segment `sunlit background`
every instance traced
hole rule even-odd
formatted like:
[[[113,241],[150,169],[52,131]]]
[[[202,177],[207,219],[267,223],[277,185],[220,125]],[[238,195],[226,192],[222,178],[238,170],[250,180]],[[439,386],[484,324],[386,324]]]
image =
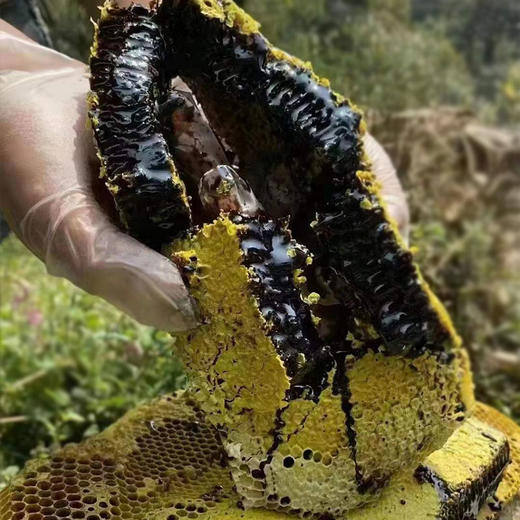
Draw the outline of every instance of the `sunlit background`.
[[[285,49],[312,62],[319,73],[330,78],[336,90],[346,93],[366,111],[372,131],[391,154],[407,191],[413,218],[412,244],[418,248],[419,259],[427,277],[449,309],[472,355],[479,397],[520,421],[520,2],[516,0],[274,0],[244,0],[240,3],[261,21],[268,37]],[[136,403],[183,386],[185,382],[181,367],[172,354],[172,340],[166,334],[140,326],[100,300],[79,291],[66,282],[48,277],[43,266],[12,236],[0,243],[0,488],[29,457],[66,442],[77,441],[104,428]],[[86,61],[92,32],[89,16],[95,16],[94,0],[42,0],[39,5],[55,48]],[[0,0],[0,16],[6,12],[10,0]]]

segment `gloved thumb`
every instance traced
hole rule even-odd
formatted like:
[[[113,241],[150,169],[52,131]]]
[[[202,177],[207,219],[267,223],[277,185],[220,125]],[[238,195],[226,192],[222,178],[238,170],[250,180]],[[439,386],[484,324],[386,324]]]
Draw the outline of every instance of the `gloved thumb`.
[[[20,237],[45,263],[50,274],[68,279],[76,285],[90,293],[105,299],[144,324],[170,331],[187,330],[197,324],[190,298],[176,266],[163,256],[123,233],[109,221],[87,189],[78,186],[47,197],[30,209],[19,226]]]
[[[394,219],[405,242],[408,242],[410,231],[410,214],[406,196],[401,184],[394,165],[388,154],[378,141],[371,134],[365,134],[364,140],[365,151],[370,159],[372,166],[373,172],[381,185],[381,195],[386,205],[390,217]]]
[[[112,303],[141,322],[168,331],[186,330],[197,325],[190,298],[177,267],[166,258],[126,235],[112,223],[95,198],[92,185],[100,169],[95,157],[91,132],[86,125],[88,81],[82,68],[70,67],[53,70],[24,72],[20,71],[0,75],[0,206],[11,227],[28,247],[45,262],[49,273],[67,278],[79,287]]]

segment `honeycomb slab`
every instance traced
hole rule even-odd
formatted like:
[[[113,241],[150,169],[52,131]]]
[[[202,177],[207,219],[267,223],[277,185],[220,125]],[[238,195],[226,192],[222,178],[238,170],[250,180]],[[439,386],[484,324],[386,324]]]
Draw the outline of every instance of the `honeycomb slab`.
[[[281,520],[295,517],[276,510],[244,509],[230,473],[231,468],[217,429],[204,420],[204,415],[189,393],[165,396],[131,412],[104,432],[78,445],[67,446],[49,457],[38,458],[28,463],[26,467],[0,495],[0,520],[40,520],[75,519],[98,520],[179,520],[185,518],[205,520]],[[509,515],[519,492],[518,478],[500,479],[504,471],[515,473],[520,461],[516,448],[509,452],[507,439],[520,438],[520,429],[506,418],[481,406],[483,418],[491,416],[495,425],[504,427],[501,431],[476,419],[470,419],[450,437],[444,446],[421,461],[413,470],[400,472],[394,475],[378,500],[335,518],[349,520],[389,520],[407,518],[418,520],[464,520],[476,517],[480,505],[484,505],[478,520],[497,519],[502,512]],[[309,471],[321,472],[318,455],[327,458],[327,443],[323,438],[321,452],[303,453],[286,471],[287,485],[299,484],[289,472],[298,473],[297,467],[306,466]],[[296,454],[296,447],[308,444],[303,435],[282,454]],[[334,490],[326,484],[315,490],[334,499]],[[509,503],[499,501],[500,487],[506,485]],[[311,421],[321,421],[318,413]]]

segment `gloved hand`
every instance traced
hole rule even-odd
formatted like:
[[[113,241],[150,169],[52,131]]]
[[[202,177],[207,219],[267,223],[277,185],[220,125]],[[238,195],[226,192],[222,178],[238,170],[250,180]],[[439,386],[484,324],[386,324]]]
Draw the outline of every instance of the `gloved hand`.
[[[0,207],[12,229],[32,252],[44,261],[50,274],[65,277],[84,290],[102,297],[145,324],[171,331],[188,329],[196,325],[193,307],[176,266],[164,257],[121,232],[109,219],[95,199],[92,180],[98,178],[99,165],[95,155],[92,134],[87,125],[86,95],[89,89],[86,65],[31,42],[5,23],[0,26],[0,90]]]
[[[0,20],[0,207],[13,230],[31,251],[44,261],[50,274],[67,278],[86,291],[104,298],[143,323],[171,331],[187,330],[197,325],[193,305],[176,266],[158,253],[145,247],[119,230],[110,220],[96,198],[94,186],[99,168],[86,115],[86,96],[89,89],[86,65],[56,52],[39,46]],[[372,137],[368,136],[366,143],[391,213],[406,236],[408,227],[408,208],[394,168],[386,153]]]

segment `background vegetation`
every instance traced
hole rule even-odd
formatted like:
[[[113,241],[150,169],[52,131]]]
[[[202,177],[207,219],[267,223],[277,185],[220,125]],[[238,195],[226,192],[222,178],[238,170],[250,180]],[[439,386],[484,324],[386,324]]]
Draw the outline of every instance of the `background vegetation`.
[[[242,4],[263,22],[265,33],[281,47],[312,61],[320,74],[330,77],[337,90],[347,93],[368,112],[372,130],[392,155],[409,194],[414,223],[412,241],[417,248],[427,277],[448,306],[473,356],[479,397],[520,420],[520,134],[520,3],[516,0],[361,0],[242,0]],[[140,401],[184,385],[182,370],[172,354],[172,340],[165,334],[138,325],[103,302],[81,292],[64,281],[47,277],[43,266],[12,237],[0,245],[0,488],[30,455],[96,433]],[[41,0],[56,45],[61,51],[86,60],[92,29],[85,6],[89,0]]]

